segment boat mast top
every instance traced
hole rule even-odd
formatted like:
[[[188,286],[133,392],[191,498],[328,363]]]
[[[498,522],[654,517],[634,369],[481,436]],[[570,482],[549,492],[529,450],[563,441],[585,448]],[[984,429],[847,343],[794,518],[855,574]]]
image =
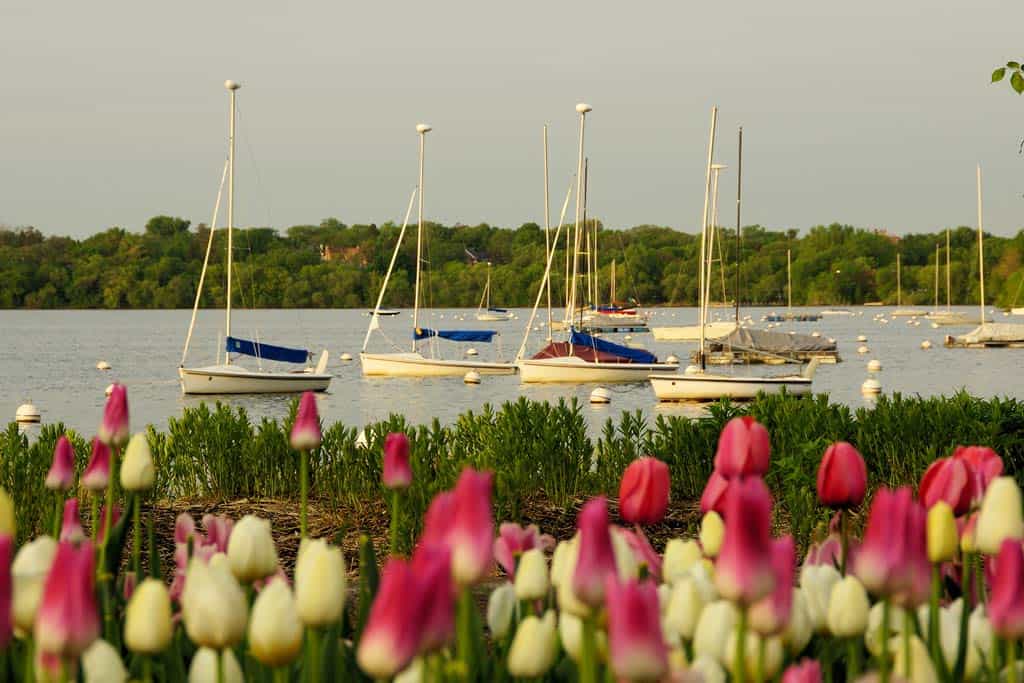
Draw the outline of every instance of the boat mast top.
[[[705,288],[707,284],[705,274],[705,264],[707,240],[707,231],[709,215],[709,206],[712,177],[711,179],[714,150],[715,134],[717,119],[717,106],[712,106],[708,153],[706,168],[705,195],[702,216],[702,226],[700,246],[700,271],[699,314],[699,339],[698,354],[701,370],[706,369],[706,361],[704,349],[705,341],[706,309],[706,297]]]
[[[738,132],[737,188],[736,209],[736,281],[734,297],[735,297],[735,325],[739,328],[740,284],[740,267],[741,221],[741,199],[742,177],[742,126],[740,126]]]
[[[982,181],[980,164],[978,163],[976,172],[977,186],[978,239],[979,261],[980,297],[979,303],[980,307],[980,312],[979,325],[985,325],[985,292],[984,269],[983,236],[982,197]]]
[[[418,186],[418,215],[416,263],[414,293],[414,306],[413,329],[418,328],[418,317],[420,302],[421,274],[422,252],[424,185],[424,165],[425,139],[426,133],[432,130],[431,126],[421,123],[416,126],[416,131],[419,136],[419,155]],[[414,335],[413,350],[415,350],[415,333]]]
[[[582,210],[584,175],[583,171],[584,157],[585,123],[586,114],[593,110],[589,104],[580,103],[575,106],[579,116],[579,139],[577,173],[577,185],[575,211],[573,247],[571,278],[569,289],[567,311],[568,323],[572,325],[576,307],[576,280],[579,264],[579,250],[581,241],[580,224]]]
[[[233,264],[233,215],[234,193],[235,157],[236,93],[242,84],[228,79],[224,84],[230,95],[229,148],[228,171],[227,241],[227,272],[226,295],[226,336],[231,337],[232,278]],[[230,364],[230,355],[225,353],[225,364]]]

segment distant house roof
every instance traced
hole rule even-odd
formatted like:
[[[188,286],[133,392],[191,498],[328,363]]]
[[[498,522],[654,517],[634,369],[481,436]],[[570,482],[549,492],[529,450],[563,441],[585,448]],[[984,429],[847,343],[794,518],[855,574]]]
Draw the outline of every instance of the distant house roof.
[[[468,248],[463,248],[469,262],[473,264],[481,262],[486,262],[490,260],[488,256],[484,253],[479,251],[475,252]]]

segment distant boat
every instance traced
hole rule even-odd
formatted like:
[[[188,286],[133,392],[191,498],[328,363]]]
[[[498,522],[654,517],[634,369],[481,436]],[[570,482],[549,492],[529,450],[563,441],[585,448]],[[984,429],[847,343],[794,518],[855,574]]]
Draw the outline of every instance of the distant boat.
[[[831,308],[820,311],[820,316],[850,316],[854,315],[853,311],[843,308]]]
[[[491,262],[488,261],[486,283],[476,315],[477,320],[490,322],[511,320],[513,316],[512,312],[503,308],[492,307],[490,303],[491,285]]]
[[[916,309],[905,309],[901,308],[902,304],[901,297],[901,255],[897,252],[897,295],[896,310],[892,311],[890,315],[896,317],[908,317],[925,315],[927,311]]]
[[[654,326],[650,328],[655,340],[662,341],[698,341],[700,337],[700,324],[685,326]],[[704,333],[705,339],[718,339],[728,335],[737,329],[735,321],[717,321],[706,323]]]
[[[375,315],[385,317],[391,317],[399,315],[402,311],[395,309],[381,309],[375,311],[373,310],[367,311],[367,315],[371,316]]]
[[[289,393],[327,390],[332,377],[326,371],[328,352],[324,350],[315,369],[309,367],[296,372],[271,372],[260,369],[253,371],[232,363],[231,353],[255,357],[259,366],[264,359],[296,364],[307,364],[311,357],[309,350],[270,345],[258,340],[253,341],[232,336],[231,320],[232,306],[234,174],[236,93],[240,85],[233,81],[226,81],[225,86],[230,94],[229,154],[225,172],[228,179],[226,320],[225,351],[224,362],[209,366],[186,368],[185,364],[207,269],[219,202],[219,194],[211,227],[210,235],[179,371],[182,390],[186,394],[232,394]]]

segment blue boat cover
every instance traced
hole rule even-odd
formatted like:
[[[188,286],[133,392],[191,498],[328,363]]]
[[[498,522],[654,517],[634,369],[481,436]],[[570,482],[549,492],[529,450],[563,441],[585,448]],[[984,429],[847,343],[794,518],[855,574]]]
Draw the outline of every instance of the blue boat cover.
[[[414,328],[414,339],[419,340],[436,336],[445,339],[458,342],[480,342],[489,343],[498,332],[490,330],[435,330],[428,328]]]
[[[229,336],[226,340],[226,351],[257,357],[263,359],[279,361],[298,364],[307,362],[309,358],[309,351],[305,349],[296,349],[254,342]]]
[[[637,363],[657,363],[657,356],[645,350],[631,348],[610,342],[573,329],[569,340],[573,345],[588,346],[601,352],[613,354],[630,360]]]
[[[502,313],[507,313],[508,309],[501,308],[495,307],[489,307],[487,310],[491,312]]]

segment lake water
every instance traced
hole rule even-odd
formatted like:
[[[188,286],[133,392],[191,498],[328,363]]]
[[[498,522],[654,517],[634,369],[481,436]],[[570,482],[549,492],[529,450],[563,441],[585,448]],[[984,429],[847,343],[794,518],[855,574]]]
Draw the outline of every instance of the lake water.
[[[102,411],[105,386],[116,380],[128,385],[133,429],[149,424],[161,427],[185,408],[213,398],[182,396],[177,376],[190,311],[7,311],[0,311],[0,423],[13,418],[17,406],[29,398],[41,409],[44,422],[60,421],[88,436],[94,432]],[[598,429],[608,417],[639,409],[650,417],[660,414],[700,415],[699,405],[658,404],[648,384],[612,385],[612,405],[592,408],[587,401],[593,386],[522,385],[517,376],[485,377],[479,386],[464,385],[461,378],[405,379],[363,378],[358,357],[369,318],[363,310],[261,310],[235,312],[233,323],[236,336],[257,335],[264,342],[330,350],[331,390],[320,397],[319,408],[325,420],[359,426],[401,412],[413,423],[450,422],[464,411],[523,397],[551,401],[575,396],[583,403],[592,427]],[[1024,350],[955,350],[942,347],[943,335],[963,333],[969,328],[930,328],[926,321],[919,326],[908,325],[906,318],[889,318],[890,308],[854,308],[855,316],[828,316],[815,323],[785,323],[778,329],[820,334],[837,339],[844,363],[820,366],[815,379],[815,392],[828,392],[832,400],[857,407],[870,403],[860,393],[868,359],[880,359],[882,391],[924,395],[949,394],[962,387],[979,396],[1024,396]],[[519,319],[500,323],[477,323],[471,309],[434,310],[419,324],[434,327],[490,328],[499,330],[498,345],[477,344],[481,359],[513,358],[521,340],[529,310],[516,310]],[[201,311],[189,356],[189,365],[212,364],[223,327],[223,311]],[[285,415],[290,396],[220,396],[227,404],[245,407],[253,417]],[[641,343],[662,358],[673,353],[685,361],[695,344],[656,341],[647,333],[634,335],[633,343]],[[412,314],[404,310],[398,317],[383,319],[382,331],[408,349]],[[695,324],[695,309],[655,309],[653,325]],[[376,332],[369,350],[384,351],[394,348]],[[858,355],[856,336],[865,334],[870,353]],[[534,331],[528,349],[531,353],[540,347],[544,333]],[[744,309],[756,321],[772,308]],[[95,369],[101,359],[112,364],[109,372]],[[352,363],[338,360],[343,351],[353,355]],[[759,373],[779,373],[778,367],[752,370]],[[925,338],[934,344],[929,351],[919,349]],[[456,346],[441,342],[451,354],[460,352]],[[886,313],[887,325],[873,319]],[[993,313],[997,321],[1005,320],[1000,312]],[[972,315],[978,309],[961,307]],[[608,335],[619,342],[624,335]]]

